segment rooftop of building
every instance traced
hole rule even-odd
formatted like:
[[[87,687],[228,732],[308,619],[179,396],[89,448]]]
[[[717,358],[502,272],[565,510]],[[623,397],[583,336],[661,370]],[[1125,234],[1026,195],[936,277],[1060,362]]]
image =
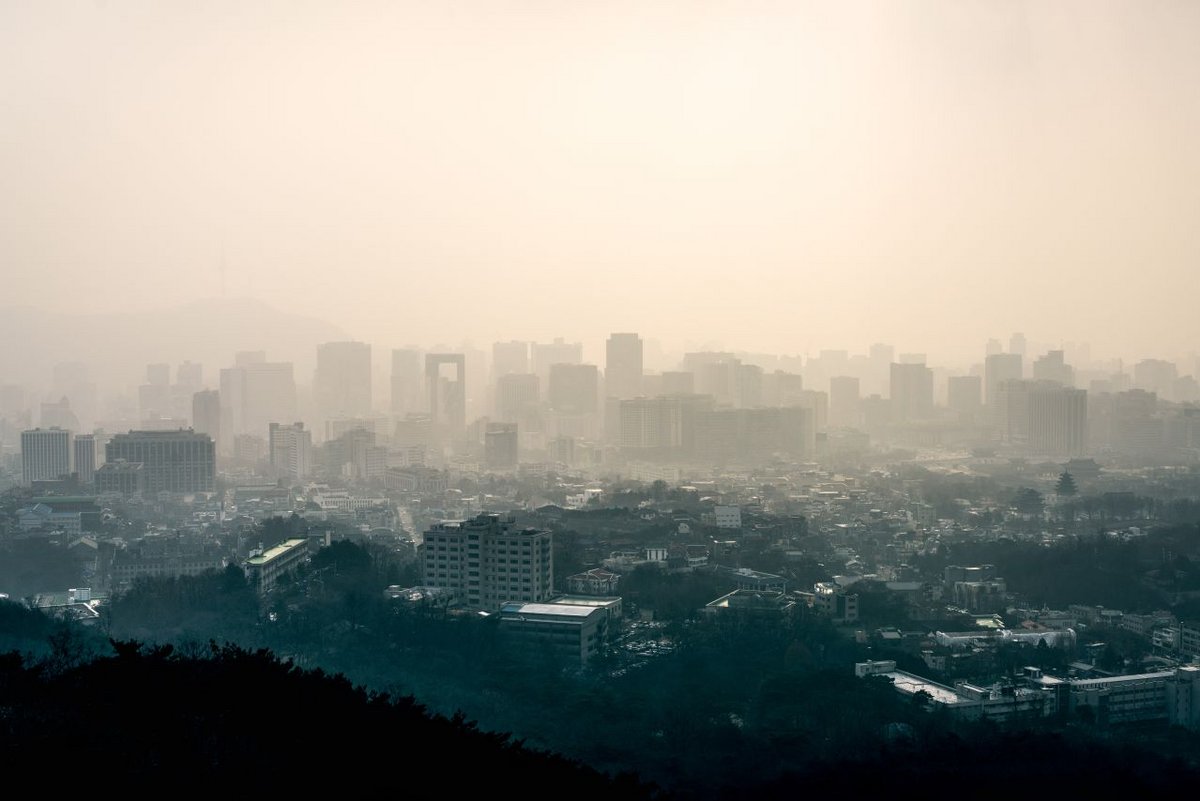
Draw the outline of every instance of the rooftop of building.
[[[908,694],[914,694],[923,691],[929,694],[933,701],[942,704],[954,704],[963,701],[962,697],[953,689],[902,671],[894,671],[880,674],[890,678],[897,689]]]
[[[619,596],[595,596],[561,595],[548,602],[552,605],[563,605],[593,607],[607,607],[621,602],[622,598]]]
[[[289,539],[280,544],[273,547],[256,556],[251,557],[247,560],[247,564],[254,566],[261,566],[300,546],[307,546],[308,542],[307,538],[297,538],[293,539]]]
[[[588,617],[597,612],[597,607],[567,604],[510,602],[502,605],[500,611],[502,615],[534,615],[580,619]]]
[[[1168,679],[1175,675],[1175,670],[1167,670],[1146,673],[1118,675],[1087,679],[1079,679],[1071,681],[1072,688],[1079,688],[1098,687],[1115,683],[1128,683],[1140,681],[1150,681]]]

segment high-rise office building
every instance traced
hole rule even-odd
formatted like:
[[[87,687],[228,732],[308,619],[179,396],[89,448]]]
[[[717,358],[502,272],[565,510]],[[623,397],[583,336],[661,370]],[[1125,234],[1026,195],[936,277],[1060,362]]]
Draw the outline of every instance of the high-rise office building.
[[[323,343],[317,347],[317,366],[314,376],[313,391],[317,410],[322,420],[340,417],[368,417],[371,413],[373,404],[371,346],[366,343],[353,341]]]
[[[513,423],[489,423],[485,432],[485,464],[489,470],[510,470],[517,467],[519,454],[519,448],[518,425]]]
[[[521,423],[531,422],[536,417],[540,399],[539,380],[536,374],[529,373],[523,374],[512,373],[501,376],[497,381],[496,402],[496,417],[500,422]]]
[[[106,462],[111,463],[120,460],[130,463],[142,463],[144,472],[146,491],[153,494],[159,492],[189,493],[215,491],[215,448],[211,437],[188,429],[172,431],[134,431],[115,435],[106,445]]]
[[[448,436],[461,436],[465,429],[467,396],[465,355],[460,353],[430,353],[425,356],[425,380],[429,411],[435,431]],[[449,377],[442,375],[444,365],[451,367],[454,374]]]
[[[1022,358],[1020,354],[1010,353],[994,353],[986,356],[984,370],[984,399],[994,422],[999,421],[999,412],[997,404],[1000,385],[1005,381],[1020,380],[1023,376]]]
[[[264,437],[271,421],[279,419],[291,419],[295,417],[296,390],[292,363],[256,362],[240,369],[242,383],[241,394],[242,407],[241,422],[238,433],[248,433],[257,437]],[[278,417],[286,411],[294,412],[290,417]]]
[[[906,422],[930,419],[933,415],[933,371],[922,363],[892,363],[890,372],[891,376],[889,394],[892,410],[892,421],[897,422]]]
[[[1133,387],[1155,393],[1165,400],[1174,400],[1174,390],[1177,377],[1177,368],[1174,362],[1158,359],[1144,359],[1134,364],[1133,375]]]
[[[91,434],[81,434],[74,437],[73,453],[74,459],[74,470],[80,484],[87,485],[93,484],[96,470],[96,443],[95,436]]]
[[[553,364],[582,364],[582,342],[567,343],[561,338],[556,338],[552,343],[531,343],[531,355],[532,371],[538,376],[542,386],[548,388],[550,369]]]
[[[829,409],[829,425],[835,428],[861,428],[860,391],[860,383],[859,378],[852,376],[835,376],[830,378]]]
[[[612,333],[606,343],[605,390],[606,396],[620,399],[637,397],[642,394],[642,377],[644,369],[643,354],[643,341],[637,333]]]
[[[763,370],[759,365],[743,364],[738,365],[736,374],[735,395],[735,405],[741,408],[754,408],[764,405],[764,377]]]
[[[1032,376],[1035,381],[1050,381],[1065,387],[1074,387],[1074,369],[1065,363],[1063,350],[1052,350],[1035,360],[1032,366]]]
[[[549,599],[553,589],[552,532],[529,528],[517,529],[513,518],[493,514],[481,514],[470,520],[441,522],[425,532],[419,555],[424,585],[452,589],[463,604],[471,609],[494,610],[507,601],[539,602]]]
[[[695,393],[695,377],[693,373],[682,371],[664,371],[661,375],[661,394],[668,395],[684,394],[689,395]]]
[[[198,433],[206,434],[216,443],[221,442],[221,399],[219,390],[201,390],[192,395],[192,421],[193,429]]]
[[[997,433],[1001,441],[1011,444],[1023,446],[1028,443],[1030,430],[1030,396],[1037,384],[1032,380],[1012,379],[1001,382],[997,390],[997,396],[993,413]]]
[[[826,432],[828,428],[829,412],[829,396],[826,392],[814,390],[803,390],[796,405],[811,412],[812,416],[811,422],[814,427],[815,432],[820,433]]]
[[[1033,453],[1059,457],[1064,456],[1084,456],[1087,446],[1087,390],[1064,387],[1039,385],[1029,394],[1029,448]]]
[[[70,443],[71,433],[65,429],[55,428],[39,428],[21,432],[21,458],[23,483],[28,486],[35,481],[56,479],[70,474]]]
[[[960,422],[968,424],[974,424],[980,422],[982,410],[982,376],[967,375],[969,376],[952,376],[948,378],[948,406],[955,414]]]
[[[425,410],[422,392],[423,384],[422,357],[420,351],[414,348],[402,348],[392,350],[392,357],[390,381],[391,394],[390,399],[390,409],[393,416],[399,417],[420,412]]]
[[[311,475],[312,467],[312,440],[311,431],[306,430],[302,421],[290,425],[271,423],[269,427],[268,447],[270,463],[277,473],[293,480],[303,480]]]
[[[617,445],[625,451],[653,451],[665,453],[679,451],[683,446],[683,405],[681,396],[663,396],[655,398],[633,398],[619,401],[617,430],[615,440]]]
[[[248,434],[265,439],[270,423],[281,420],[294,420],[297,415],[297,395],[292,362],[267,362],[265,358],[259,359],[261,351],[239,354],[237,367],[221,369],[219,395],[222,411],[219,431],[221,453],[232,455],[233,437],[242,434]]]
[[[735,405],[739,398],[739,372],[742,361],[729,352],[700,351],[685,353],[682,364],[684,372],[691,372],[695,377],[695,389],[698,393],[712,396],[718,404]]]
[[[778,370],[771,375],[772,388],[769,405],[788,407],[801,404],[805,397],[805,390],[804,375],[797,373]]]
[[[551,407],[557,412],[569,414],[596,414],[599,407],[599,374],[597,366],[588,364],[578,364],[560,363],[550,366],[548,396]]]
[[[143,421],[148,421],[165,418],[170,418],[172,409],[171,404],[170,381],[170,365],[165,363],[156,363],[146,365],[146,383],[141,385],[138,392],[139,404],[139,418]]]
[[[40,406],[39,426],[43,428],[60,428],[72,431],[77,431],[81,429],[80,420],[71,408],[69,399],[65,395],[56,402],[43,402]]]
[[[1016,332],[1011,335],[1009,342],[1009,352],[1023,357],[1026,355],[1027,347],[1027,341],[1024,333]]]

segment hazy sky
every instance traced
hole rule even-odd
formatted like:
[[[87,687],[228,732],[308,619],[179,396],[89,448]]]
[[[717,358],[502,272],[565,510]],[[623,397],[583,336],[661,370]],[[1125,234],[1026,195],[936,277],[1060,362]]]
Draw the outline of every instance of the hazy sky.
[[[70,2],[6,0],[0,4],[0,305],[27,304],[59,310],[147,306],[220,295],[223,252],[226,292],[329,319],[357,337],[385,345],[555,336],[596,340],[611,330],[638,330],[672,348],[702,341],[792,354],[886,341],[939,358],[978,357],[987,338],[1021,330],[1038,340],[1090,340],[1097,352],[1171,356],[1195,349],[1200,327],[1194,296],[1200,264],[1200,2],[1004,2],[751,2],[578,0],[445,2]]]

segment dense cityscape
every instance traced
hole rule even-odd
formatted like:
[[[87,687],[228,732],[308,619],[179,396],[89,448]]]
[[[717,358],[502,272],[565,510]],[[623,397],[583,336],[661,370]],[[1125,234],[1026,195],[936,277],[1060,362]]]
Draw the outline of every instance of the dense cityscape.
[[[348,0],[6,0],[0,6],[0,779],[10,793],[468,798],[492,795],[639,801],[900,797],[953,793],[980,799],[1174,797],[1200,784],[1200,325],[1189,289],[1200,260],[1200,2],[1038,0],[605,0]]]
[[[979,362],[959,374],[880,343],[864,355],[830,350],[805,358],[729,352],[690,352],[649,370],[642,336],[617,332],[607,339],[602,364],[586,363],[579,342],[495,342],[490,351],[404,348],[386,352],[387,382],[373,381],[379,356],[367,342],[319,344],[311,384],[298,381],[293,365],[247,350],[213,372],[192,361],[150,364],[135,393],[105,392],[83,362],[54,364],[46,387],[2,387],[3,508],[0,589],[9,602],[70,624],[77,661],[106,653],[106,638],[193,647],[209,641],[267,648],[296,664],[341,673],[378,690],[400,688],[440,713],[455,713],[605,770],[631,770],[670,789],[686,788],[713,772],[676,753],[674,768],[598,734],[594,741],[567,734],[553,715],[528,717],[524,688],[490,693],[480,671],[575,693],[630,693],[658,671],[679,671],[717,643],[748,639],[764,661],[722,654],[711,667],[733,682],[795,671],[839,676],[837,693],[868,696],[861,684],[882,675],[894,693],[947,727],[983,722],[1012,727],[1083,727],[1094,734],[1133,730],[1171,752],[1200,725],[1200,398],[1192,364],[1148,358],[1129,365],[1087,360],[1087,346],[1031,353],[1022,334],[986,343]],[[780,708],[765,708],[753,694],[715,693],[698,729],[803,737],[821,716],[778,687]],[[841,736],[918,737],[912,719],[874,720],[865,712],[819,723]],[[4,632],[0,645],[53,658],[67,646],[22,635]],[[683,748],[669,718],[646,721],[658,756]],[[494,654],[490,663],[462,663],[464,649]]]

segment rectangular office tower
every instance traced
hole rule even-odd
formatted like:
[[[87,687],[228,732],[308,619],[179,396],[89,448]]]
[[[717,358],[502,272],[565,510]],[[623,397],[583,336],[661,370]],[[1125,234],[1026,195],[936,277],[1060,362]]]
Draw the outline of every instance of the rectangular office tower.
[[[29,486],[34,481],[55,479],[70,474],[70,432],[60,428],[40,428],[21,432],[21,441],[22,480],[24,485]]]
[[[861,426],[860,383],[858,377],[848,376],[835,376],[830,378],[829,409],[829,425],[835,428],[857,428]]]
[[[278,474],[293,480],[300,480],[308,477],[312,471],[312,439],[311,432],[305,429],[302,421],[289,425],[271,423],[269,429],[269,461]]]
[[[1050,386],[1038,386],[1029,393],[1029,448],[1033,453],[1054,456],[1084,456],[1087,444],[1087,390]]]
[[[948,378],[948,406],[955,414],[960,422],[967,424],[972,424],[980,421],[982,405],[982,380],[980,376],[968,375],[970,376],[952,376]]]
[[[73,454],[74,458],[74,470],[78,477],[79,484],[90,485],[94,482],[96,466],[96,445],[95,436],[91,434],[79,435],[74,438]]]
[[[392,360],[390,381],[391,385],[391,400],[390,407],[392,415],[399,417],[424,411],[424,403],[422,394],[423,376],[421,361],[422,355],[418,350],[411,348],[401,348],[392,350]]]
[[[372,375],[371,346],[366,343],[354,341],[324,343],[317,347],[317,364],[313,386],[316,405],[322,420],[344,417],[369,417],[372,409]]]
[[[426,531],[420,553],[424,585],[451,589],[463,605],[474,609],[495,610],[508,601],[540,602],[550,598],[553,586],[552,532],[530,528],[516,529],[513,518],[494,514],[481,514],[470,520],[440,522]]]
[[[215,447],[210,436],[197,433],[189,428],[173,431],[132,431],[114,436],[106,445],[106,463],[114,463],[121,459],[128,463],[140,463],[144,472],[145,491],[152,494],[163,491],[177,493],[212,492],[215,488]]]
[[[1020,380],[1023,376],[1022,358],[1020,354],[1012,353],[997,353],[988,355],[985,360],[984,381],[985,401],[993,422],[997,422],[1000,416],[998,403],[1001,385],[1007,381]]]
[[[904,422],[930,419],[933,415],[933,371],[923,363],[892,363],[890,370],[890,395],[892,418],[894,422]]]
[[[643,341],[637,333],[612,333],[608,339],[606,345],[605,390],[606,396],[620,399],[637,397],[642,394],[643,356]]]

